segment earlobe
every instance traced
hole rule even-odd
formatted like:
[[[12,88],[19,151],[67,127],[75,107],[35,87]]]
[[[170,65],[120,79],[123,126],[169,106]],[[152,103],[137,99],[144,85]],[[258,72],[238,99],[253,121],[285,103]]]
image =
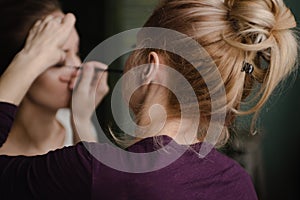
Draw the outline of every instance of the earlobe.
[[[159,69],[159,57],[157,53],[153,51],[149,53],[148,60],[148,64],[143,71],[143,73],[142,75],[145,82],[147,84],[151,83],[157,77],[157,73]]]

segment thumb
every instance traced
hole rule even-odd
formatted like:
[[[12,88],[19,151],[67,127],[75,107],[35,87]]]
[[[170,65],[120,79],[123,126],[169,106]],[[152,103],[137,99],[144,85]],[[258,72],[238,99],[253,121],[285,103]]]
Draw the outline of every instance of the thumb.
[[[59,31],[61,32],[59,32],[62,37],[57,37],[58,40],[61,45],[63,45],[65,41],[69,36],[70,35],[72,30],[75,26],[76,19],[74,15],[71,13],[69,13],[65,15],[61,22],[62,26]]]
[[[66,26],[68,27],[72,27],[74,26],[76,21],[76,16],[75,18],[74,14],[70,13],[67,13],[62,20],[62,21],[61,23]]]

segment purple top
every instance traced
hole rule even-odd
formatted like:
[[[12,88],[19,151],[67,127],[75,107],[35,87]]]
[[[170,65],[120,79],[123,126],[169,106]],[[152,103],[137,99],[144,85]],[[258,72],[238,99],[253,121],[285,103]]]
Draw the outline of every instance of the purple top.
[[[199,150],[201,143],[192,145],[190,149],[181,152],[183,146],[175,143],[169,136],[161,136],[160,140],[165,144],[169,143],[168,147],[150,159],[147,153],[157,151],[157,147],[153,142],[153,138],[146,138],[127,149],[129,154],[125,157],[122,153],[108,144],[90,143],[82,142],[74,146],[52,151],[45,155],[28,157],[24,156],[0,156],[0,193],[1,199],[15,199],[20,196],[24,199],[129,199],[170,199],[174,200],[178,199],[229,200],[255,200],[257,197],[249,175],[241,168],[239,164],[214,149],[202,160],[192,149]],[[17,107],[7,103],[0,103],[0,147],[5,141],[13,122]],[[179,157],[164,167],[158,167],[167,163],[170,156],[175,154]],[[155,170],[147,172],[137,173],[141,166]],[[124,169],[121,172],[115,168]]]

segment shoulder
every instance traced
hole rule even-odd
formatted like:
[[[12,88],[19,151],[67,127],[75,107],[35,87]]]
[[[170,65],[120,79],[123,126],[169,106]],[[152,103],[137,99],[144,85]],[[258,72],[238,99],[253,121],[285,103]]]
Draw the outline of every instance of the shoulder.
[[[212,159],[213,162],[210,162],[210,166],[214,171],[213,181],[216,186],[220,184],[220,187],[216,187],[221,193],[224,199],[231,199],[252,200],[256,200],[257,196],[250,176],[245,169],[241,167],[239,163],[214,149],[207,159]]]

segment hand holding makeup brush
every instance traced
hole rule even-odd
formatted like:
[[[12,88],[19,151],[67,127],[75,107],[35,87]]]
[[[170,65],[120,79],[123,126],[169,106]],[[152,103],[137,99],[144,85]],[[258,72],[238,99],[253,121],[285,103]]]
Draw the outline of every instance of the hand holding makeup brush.
[[[108,74],[105,70],[107,69],[107,65],[102,63],[93,61],[83,64],[81,70],[76,70],[73,75],[73,78],[70,83],[70,88],[73,89],[72,99],[71,105],[72,115],[73,119],[72,120],[73,130],[81,137],[78,141],[83,140],[89,140],[91,136],[83,133],[90,133],[90,121],[93,113],[98,105],[106,95],[109,91],[109,87],[107,83]],[[81,138],[86,136],[87,138]]]

